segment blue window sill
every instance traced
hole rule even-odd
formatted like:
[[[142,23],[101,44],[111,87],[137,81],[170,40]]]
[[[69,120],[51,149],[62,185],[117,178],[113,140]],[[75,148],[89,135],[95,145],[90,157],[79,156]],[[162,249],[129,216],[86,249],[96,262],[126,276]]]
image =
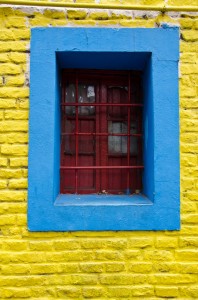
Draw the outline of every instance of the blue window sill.
[[[153,203],[146,197],[140,194],[141,195],[102,195],[94,194],[86,195],[60,194],[56,199],[55,203],[53,204],[56,206],[78,206],[76,207],[85,206],[131,206],[135,205],[139,206],[144,205],[153,205]]]

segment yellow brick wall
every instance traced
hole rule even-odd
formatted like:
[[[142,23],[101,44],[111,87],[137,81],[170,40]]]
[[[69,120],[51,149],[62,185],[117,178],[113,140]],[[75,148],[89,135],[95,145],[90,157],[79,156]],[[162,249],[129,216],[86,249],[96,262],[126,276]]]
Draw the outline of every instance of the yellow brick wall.
[[[198,268],[197,263],[198,253],[198,135],[198,19],[196,14],[184,13],[171,13],[163,15],[159,12],[109,11],[62,9],[21,8],[0,7],[0,262],[0,299],[133,299],[163,299],[168,298],[191,299],[198,299]],[[29,50],[30,28],[36,26],[80,26],[157,27],[163,22],[178,24],[181,29],[180,48],[181,52],[180,71],[180,116],[181,138],[181,212],[182,226],[180,232],[97,232],[31,233],[27,231],[27,218],[26,214],[27,204],[28,107],[29,99]],[[180,5],[180,0],[161,1],[157,0],[136,0],[133,4],[161,4],[165,2],[171,5]],[[182,5],[197,5],[197,0],[182,1]],[[121,1],[109,1],[111,5]],[[133,1],[122,1],[127,4]],[[104,0],[100,3],[108,3]]]

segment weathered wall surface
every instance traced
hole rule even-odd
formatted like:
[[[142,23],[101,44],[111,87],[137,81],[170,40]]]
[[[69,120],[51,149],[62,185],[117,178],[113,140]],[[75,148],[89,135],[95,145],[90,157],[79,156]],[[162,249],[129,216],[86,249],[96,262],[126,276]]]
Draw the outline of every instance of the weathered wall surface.
[[[24,298],[45,299],[55,298],[70,299],[116,299],[129,298],[154,299],[161,298],[198,299],[197,257],[198,233],[198,166],[198,64],[198,19],[195,14],[185,13],[171,13],[163,15],[157,12],[138,12],[59,9],[24,8],[0,7],[0,168],[0,259],[1,263],[0,284],[0,298],[20,299]],[[26,204],[27,200],[28,113],[29,93],[29,52],[30,28],[37,26],[91,26],[124,27],[157,27],[164,22],[179,25],[181,29],[180,48],[181,52],[180,71],[180,117],[181,139],[181,231],[177,232],[98,232],[32,233],[27,230]],[[153,0],[135,2],[146,4],[160,4],[164,1]],[[173,0],[167,4],[180,5],[181,0]],[[187,5],[195,5],[197,1],[182,1]]]

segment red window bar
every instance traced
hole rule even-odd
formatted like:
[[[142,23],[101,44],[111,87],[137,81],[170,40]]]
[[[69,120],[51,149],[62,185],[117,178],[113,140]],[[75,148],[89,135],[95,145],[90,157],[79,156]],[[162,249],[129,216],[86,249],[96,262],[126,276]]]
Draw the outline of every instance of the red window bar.
[[[61,193],[66,193],[87,194],[92,193],[131,194],[135,192],[141,191],[142,187],[141,173],[143,168],[142,161],[142,106],[143,108],[141,93],[141,73],[132,71],[68,70],[64,70],[62,76],[61,126],[62,130],[61,135]]]

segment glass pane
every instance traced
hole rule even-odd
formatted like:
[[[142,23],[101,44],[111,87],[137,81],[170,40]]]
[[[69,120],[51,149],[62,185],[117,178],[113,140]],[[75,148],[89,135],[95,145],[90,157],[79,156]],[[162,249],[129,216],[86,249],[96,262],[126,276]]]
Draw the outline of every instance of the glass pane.
[[[91,85],[79,84],[78,91],[79,96],[78,101],[80,103],[90,103],[90,104],[95,102],[95,87]],[[79,115],[93,115],[95,112],[95,107],[93,106],[80,106],[79,109]]]

